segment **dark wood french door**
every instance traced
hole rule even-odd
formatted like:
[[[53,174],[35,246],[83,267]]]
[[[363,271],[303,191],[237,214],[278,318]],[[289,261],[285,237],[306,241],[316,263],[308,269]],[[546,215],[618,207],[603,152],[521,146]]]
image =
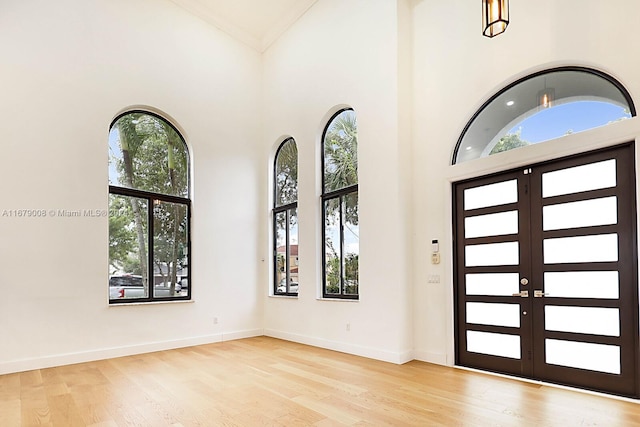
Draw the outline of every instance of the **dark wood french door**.
[[[456,363],[465,366],[638,398],[638,301],[634,150],[633,143],[622,146],[554,161],[454,184],[455,300]]]

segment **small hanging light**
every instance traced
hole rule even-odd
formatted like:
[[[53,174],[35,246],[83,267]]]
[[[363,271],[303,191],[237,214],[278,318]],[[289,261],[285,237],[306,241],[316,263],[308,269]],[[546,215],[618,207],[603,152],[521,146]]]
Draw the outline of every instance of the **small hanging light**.
[[[482,0],[482,17],[483,35],[491,38],[505,31],[509,22],[509,0]]]
[[[539,108],[542,109],[550,108],[555,100],[555,89],[552,87],[547,87],[546,80],[546,76],[543,81],[544,81],[544,88],[538,92],[537,97],[537,103]]]
[[[539,108],[549,108],[551,107],[555,97],[555,92],[554,88],[546,88],[538,92],[538,104]]]

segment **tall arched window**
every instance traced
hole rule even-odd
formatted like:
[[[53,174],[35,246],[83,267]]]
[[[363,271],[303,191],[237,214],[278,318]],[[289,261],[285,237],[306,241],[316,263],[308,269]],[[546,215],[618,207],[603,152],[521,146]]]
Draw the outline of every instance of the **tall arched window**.
[[[345,109],[336,113],[329,121],[324,131],[322,142],[322,206],[323,228],[323,297],[332,298],[359,299],[359,245],[357,131],[356,115],[352,109]]]
[[[453,160],[454,164],[541,142],[605,125],[635,116],[636,112],[631,97],[624,87],[612,77],[599,71],[582,67],[561,67],[536,73],[514,82],[490,98],[474,115],[465,127],[454,151]]]
[[[109,298],[111,303],[190,299],[191,289],[189,276],[190,252],[189,156],[185,141],[176,128],[163,118],[150,112],[132,111],[121,115],[114,120],[110,128],[109,141]]]
[[[283,141],[276,152],[274,170],[273,246],[274,290],[274,295],[290,295],[294,296],[298,294],[298,220],[297,211],[298,189],[298,152],[296,142],[292,137]]]

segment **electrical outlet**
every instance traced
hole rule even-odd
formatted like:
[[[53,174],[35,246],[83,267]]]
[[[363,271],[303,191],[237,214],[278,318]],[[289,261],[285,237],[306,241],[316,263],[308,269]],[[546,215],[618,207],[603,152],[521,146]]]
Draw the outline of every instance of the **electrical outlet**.
[[[350,329],[350,324],[348,321],[346,324],[346,331],[348,331],[349,333]]]
[[[213,320],[213,324],[216,325],[218,324],[218,317],[214,317]]]

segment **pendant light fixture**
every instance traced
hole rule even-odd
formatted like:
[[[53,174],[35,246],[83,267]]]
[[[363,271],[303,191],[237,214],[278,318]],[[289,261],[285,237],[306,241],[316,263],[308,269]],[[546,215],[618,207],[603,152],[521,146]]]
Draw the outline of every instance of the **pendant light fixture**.
[[[483,35],[491,38],[504,32],[509,24],[509,0],[482,0],[482,17]]]
[[[552,106],[552,102],[554,101],[555,94],[555,90],[552,88],[548,88],[539,92],[538,97],[538,106],[541,108],[549,108]]]
[[[552,87],[547,88],[546,81],[546,76],[544,79],[544,88],[538,92],[537,98],[538,108],[543,109],[550,108],[555,100],[555,89]]]

